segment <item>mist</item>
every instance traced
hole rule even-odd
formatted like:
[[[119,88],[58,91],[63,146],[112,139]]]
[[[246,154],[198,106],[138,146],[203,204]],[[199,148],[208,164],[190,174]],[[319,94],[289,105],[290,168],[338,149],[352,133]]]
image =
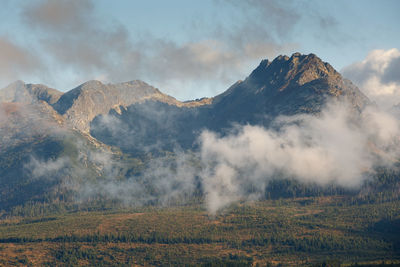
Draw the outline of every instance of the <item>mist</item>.
[[[82,202],[100,195],[108,199],[114,199],[119,200],[124,206],[139,206],[148,205],[167,206],[175,204],[184,204],[189,202],[197,190],[198,184],[196,180],[196,174],[198,171],[190,162],[192,156],[186,153],[175,151],[175,156],[170,158],[166,157],[153,159],[147,165],[143,172],[138,175],[127,177],[118,177],[119,172],[108,172],[95,182],[85,181],[78,194]],[[110,158],[104,165],[106,169],[115,168],[115,163],[121,167],[121,162],[116,162]]]
[[[119,200],[125,204],[134,206],[150,204],[165,205],[186,203],[195,194],[201,193],[208,211],[212,214],[237,201],[251,201],[264,198],[267,184],[274,179],[295,179],[300,182],[322,186],[334,185],[350,189],[360,188],[366,180],[371,178],[375,168],[380,166],[391,168],[397,162],[400,155],[398,149],[400,126],[397,119],[375,107],[368,107],[360,113],[349,104],[342,101],[334,101],[328,103],[320,114],[301,114],[293,116],[279,116],[268,128],[255,125],[234,125],[229,134],[222,136],[218,133],[207,130],[202,131],[197,140],[199,146],[198,150],[189,153],[178,148],[169,156],[152,159],[145,165],[140,173],[134,176],[121,173],[125,163],[104,154],[93,154],[88,158],[97,166],[102,166],[102,178],[95,182],[86,181],[79,192],[81,200],[100,195]],[[127,140],[129,135],[123,135]]]

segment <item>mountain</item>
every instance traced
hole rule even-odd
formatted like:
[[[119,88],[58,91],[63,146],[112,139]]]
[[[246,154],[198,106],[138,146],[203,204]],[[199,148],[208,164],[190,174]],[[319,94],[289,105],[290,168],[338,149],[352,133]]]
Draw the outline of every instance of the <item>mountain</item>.
[[[72,203],[81,199],[82,190],[86,190],[84,185],[93,181],[100,182],[111,177],[124,179],[140,170],[141,160],[132,158],[126,158],[117,147],[110,147],[94,138],[88,133],[88,127],[91,120],[100,114],[107,114],[110,110],[116,112],[133,103],[144,102],[149,99],[162,103],[168,103],[177,107],[202,105],[207,99],[182,103],[141,81],[134,81],[117,84],[104,84],[98,81],[89,81],[68,92],[63,93],[43,85],[26,84],[20,80],[0,90],[0,210],[9,210],[16,206],[32,203]]]
[[[16,206],[31,203],[55,202],[76,200],[76,193],[83,179],[87,181],[101,178],[104,174],[104,163],[95,158],[100,153],[107,158],[119,157],[119,152],[98,141],[89,135],[71,128],[69,123],[52,107],[63,94],[57,90],[41,85],[26,84],[18,81],[0,91],[1,102],[0,107],[0,210],[8,210]]]
[[[313,114],[319,113],[326,102],[335,99],[347,99],[351,104],[356,114],[371,103],[351,81],[346,80],[331,66],[312,54],[306,55],[295,53],[291,57],[280,56],[272,61],[264,60],[258,66],[247,78],[234,84],[226,91],[218,96],[191,101],[182,102],[139,80],[114,84],[105,84],[98,81],[89,81],[65,93],[42,85],[28,84],[18,81],[0,91],[0,187],[0,206],[6,210],[18,205],[37,202],[69,202],[79,200],[83,191],[91,197],[89,192],[96,191],[86,187],[91,180],[99,189],[111,179],[128,182],[138,179],[149,188],[149,181],[140,180],[140,172],[153,156],[169,155],[177,148],[196,150],[198,135],[207,128],[222,135],[229,133],[233,125],[242,125],[247,124],[269,126],[276,116],[308,113]]]
[[[202,129],[209,129],[223,134],[230,131],[231,126],[236,124],[269,125],[278,115],[292,115],[302,113],[317,114],[329,99],[347,99],[353,107],[354,111],[359,111],[372,102],[354,85],[350,81],[345,79],[330,65],[313,54],[305,55],[295,53],[291,57],[279,56],[271,62],[264,59],[255,70],[243,81],[238,81],[222,94],[208,100],[204,105],[191,107],[180,106],[175,103],[164,103],[154,99],[140,103],[135,103],[121,109],[117,112],[112,110],[109,114],[95,117],[91,123],[90,132],[97,139],[107,144],[120,146],[123,151],[136,154],[138,150],[150,149],[154,143],[157,147],[169,150],[178,145],[185,148],[195,148],[197,135]]]

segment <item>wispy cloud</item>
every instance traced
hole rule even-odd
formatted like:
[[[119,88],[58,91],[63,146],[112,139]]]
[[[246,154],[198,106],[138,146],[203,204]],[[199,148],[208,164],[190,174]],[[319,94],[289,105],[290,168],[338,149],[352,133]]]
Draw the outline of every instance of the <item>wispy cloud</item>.
[[[248,73],[251,67],[264,58],[291,51],[299,46],[293,41],[293,33],[302,18],[306,17],[325,27],[332,24],[329,17],[322,20],[318,15],[309,16],[299,13],[296,2],[266,1],[215,1],[215,7],[231,10],[234,21],[229,24],[218,20],[212,24],[199,18],[185,24],[197,25],[187,30],[185,41],[177,41],[172,38],[155,36],[151,34],[130,32],[126,26],[110,18],[101,17],[96,11],[96,2],[88,0],[80,1],[59,1],[39,0],[24,5],[21,13],[21,19],[26,30],[35,34],[32,38],[33,46],[38,50],[34,53],[40,57],[40,63],[43,67],[40,77],[45,77],[45,82],[56,83],[67,74],[72,74],[77,83],[99,77],[104,81],[117,82],[136,79],[145,80],[181,98],[209,96],[214,95]],[[197,90],[193,91],[195,83]]]
[[[390,115],[371,108],[366,109],[361,115],[361,119],[353,116],[350,106],[342,103],[330,103],[319,116],[305,115],[278,118],[276,122],[279,126],[279,130],[249,125],[240,127],[236,134],[220,137],[215,133],[206,131],[200,136],[201,148],[201,158],[205,168],[201,175],[206,196],[207,204],[211,212],[215,212],[228,204],[239,199],[258,199],[264,195],[266,186],[271,179],[278,177],[293,178],[305,183],[315,183],[321,185],[335,184],[343,187],[352,188],[361,186],[373,168],[379,165],[389,166],[394,163],[400,152],[396,147],[398,143],[400,134],[399,122]]]
[[[99,76],[114,82],[139,78],[153,82],[157,85],[169,87],[180,87],[175,91],[178,93],[186,88],[189,83],[205,81],[223,81],[227,83],[236,80],[243,69],[243,63],[262,57],[275,55],[278,51],[291,45],[278,44],[271,34],[281,35],[288,31],[282,29],[282,21],[275,15],[270,29],[264,29],[260,23],[251,26],[247,24],[239,29],[223,29],[219,26],[214,26],[214,34],[196,41],[177,43],[171,39],[159,38],[149,35],[131,36],[125,26],[97,16],[93,2],[89,1],[54,1],[42,0],[26,6],[22,14],[27,27],[41,34],[40,47],[46,51],[47,57],[53,66],[58,66],[62,69],[69,68],[86,79]],[[285,9],[276,7],[282,14]],[[273,8],[278,4],[272,4]]]

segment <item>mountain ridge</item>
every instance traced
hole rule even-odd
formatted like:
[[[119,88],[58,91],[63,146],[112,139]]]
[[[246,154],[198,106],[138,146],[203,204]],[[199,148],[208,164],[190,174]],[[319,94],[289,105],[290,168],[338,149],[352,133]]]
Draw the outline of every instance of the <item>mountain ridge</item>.
[[[193,136],[183,138],[189,143],[194,141],[194,134],[205,128],[220,132],[229,128],[234,124],[260,124],[266,126],[278,115],[293,115],[299,113],[319,113],[327,100],[332,98],[337,99],[345,98],[351,103],[355,110],[361,110],[372,102],[350,81],[346,80],[328,63],[323,61],[314,54],[303,55],[299,53],[295,53],[290,56],[280,55],[271,61],[265,59],[243,80],[235,83],[224,92],[214,97],[181,102],[173,97],[163,93],[158,89],[140,80],[134,80],[127,82],[107,84],[94,80],[88,81],[64,93],[43,85],[33,85],[18,81],[0,91],[0,102],[14,102],[39,103],[47,105],[71,127],[89,136],[109,136],[109,134],[99,133],[99,129],[107,130],[111,125],[103,125],[105,115],[118,120],[123,118],[121,126],[128,127],[127,131],[136,136],[138,132],[146,132],[156,128],[163,132],[161,136],[180,140],[178,135],[182,132]],[[100,141],[106,144],[115,144],[115,142],[102,138]],[[172,121],[173,129],[168,129],[164,123]],[[143,130],[137,129],[138,119]],[[163,112],[152,112],[153,108]],[[144,135],[137,139],[143,141]]]

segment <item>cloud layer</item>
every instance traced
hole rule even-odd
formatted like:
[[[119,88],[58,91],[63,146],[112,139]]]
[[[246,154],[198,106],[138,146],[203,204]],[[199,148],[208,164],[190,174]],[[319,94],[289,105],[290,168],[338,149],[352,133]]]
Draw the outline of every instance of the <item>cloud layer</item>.
[[[91,79],[97,79],[107,82],[118,82],[139,79],[146,81],[181,99],[197,98],[214,95],[248,73],[261,59],[274,57],[278,54],[287,53],[299,47],[292,37],[297,25],[305,18],[314,22],[316,32],[327,32],[325,27],[335,27],[334,19],[328,15],[317,15],[311,4],[302,3],[300,11],[298,2],[264,1],[245,0],[247,1],[221,0],[212,2],[214,8],[227,10],[234,19],[229,24],[221,16],[210,22],[205,19],[195,18],[184,22],[183,39],[179,40],[163,36],[159,37],[147,32],[135,32],[127,25],[123,25],[114,18],[101,15],[95,1],[88,0],[78,1],[66,1],[37,0],[21,5],[19,15],[22,29],[27,33],[22,42],[12,41],[4,35],[0,41],[0,70],[4,70],[0,77],[6,85],[16,79],[33,79],[63,90],[72,89],[59,87],[60,83],[73,86]]]

